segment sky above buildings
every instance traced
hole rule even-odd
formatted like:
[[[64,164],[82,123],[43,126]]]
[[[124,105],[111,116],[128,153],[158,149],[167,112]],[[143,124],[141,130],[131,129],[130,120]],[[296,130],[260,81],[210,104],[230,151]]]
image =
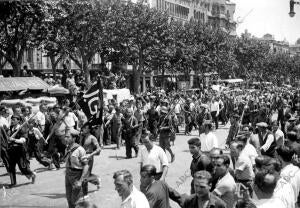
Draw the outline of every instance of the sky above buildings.
[[[300,5],[295,5],[295,9],[296,15],[292,18],[288,15],[289,11],[289,0],[230,0],[236,4],[235,19],[238,23],[237,28],[237,32],[239,36],[242,33],[247,29],[251,34],[257,37],[261,37],[267,33],[274,35],[275,39],[280,41],[286,39],[289,43],[294,44],[299,37],[300,39]]]

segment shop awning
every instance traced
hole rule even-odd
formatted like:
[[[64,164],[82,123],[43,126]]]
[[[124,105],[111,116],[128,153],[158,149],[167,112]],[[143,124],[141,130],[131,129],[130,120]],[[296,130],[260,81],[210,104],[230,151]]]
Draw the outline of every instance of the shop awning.
[[[0,92],[11,91],[31,90],[41,90],[48,89],[50,86],[45,82],[41,79],[37,77],[10,77],[8,78],[0,78]]]

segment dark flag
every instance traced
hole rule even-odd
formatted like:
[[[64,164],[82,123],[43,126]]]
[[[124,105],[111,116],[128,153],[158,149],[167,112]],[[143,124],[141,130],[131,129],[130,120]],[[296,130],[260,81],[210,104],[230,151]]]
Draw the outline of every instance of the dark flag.
[[[100,78],[99,76],[97,82],[95,82],[83,96],[81,100],[78,101],[78,103],[87,117],[90,124],[94,126],[95,125],[100,125],[102,124],[103,106],[103,86]]]

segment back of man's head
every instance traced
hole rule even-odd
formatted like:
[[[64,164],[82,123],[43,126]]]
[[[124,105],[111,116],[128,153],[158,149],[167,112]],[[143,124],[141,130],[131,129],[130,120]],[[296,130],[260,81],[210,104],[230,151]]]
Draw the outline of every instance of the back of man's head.
[[[140,170],[141,174],[143,172],[147,173],[147,174],[149,177],[157,175],[156,174],[156,167],[153,165],[145,165],[141,168],[141,172]]]
[[[276,151],[279,156],[281,157],[284,162],[291,162],[294,154],[294,151],[288,146],[280,146]]]
[[[261,198],[268,198],[272,197],[273,194],[277,183],[277,178],[275,174],[263,170],[263,171],[258,172],[255,176],[254,182],[255,186],[259,189],[262,194],[263,192],[264,197]],[[258,197],[260,197],[259,195]]]

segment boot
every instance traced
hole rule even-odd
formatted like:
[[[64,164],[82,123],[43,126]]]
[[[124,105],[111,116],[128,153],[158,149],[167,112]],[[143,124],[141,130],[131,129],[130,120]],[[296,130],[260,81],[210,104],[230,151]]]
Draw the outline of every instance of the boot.
[[[10,173],[9,174],[11,183],[8,187],[8,188],[12,188],[13,187],[17,184],[16,181],[16,174]]]

